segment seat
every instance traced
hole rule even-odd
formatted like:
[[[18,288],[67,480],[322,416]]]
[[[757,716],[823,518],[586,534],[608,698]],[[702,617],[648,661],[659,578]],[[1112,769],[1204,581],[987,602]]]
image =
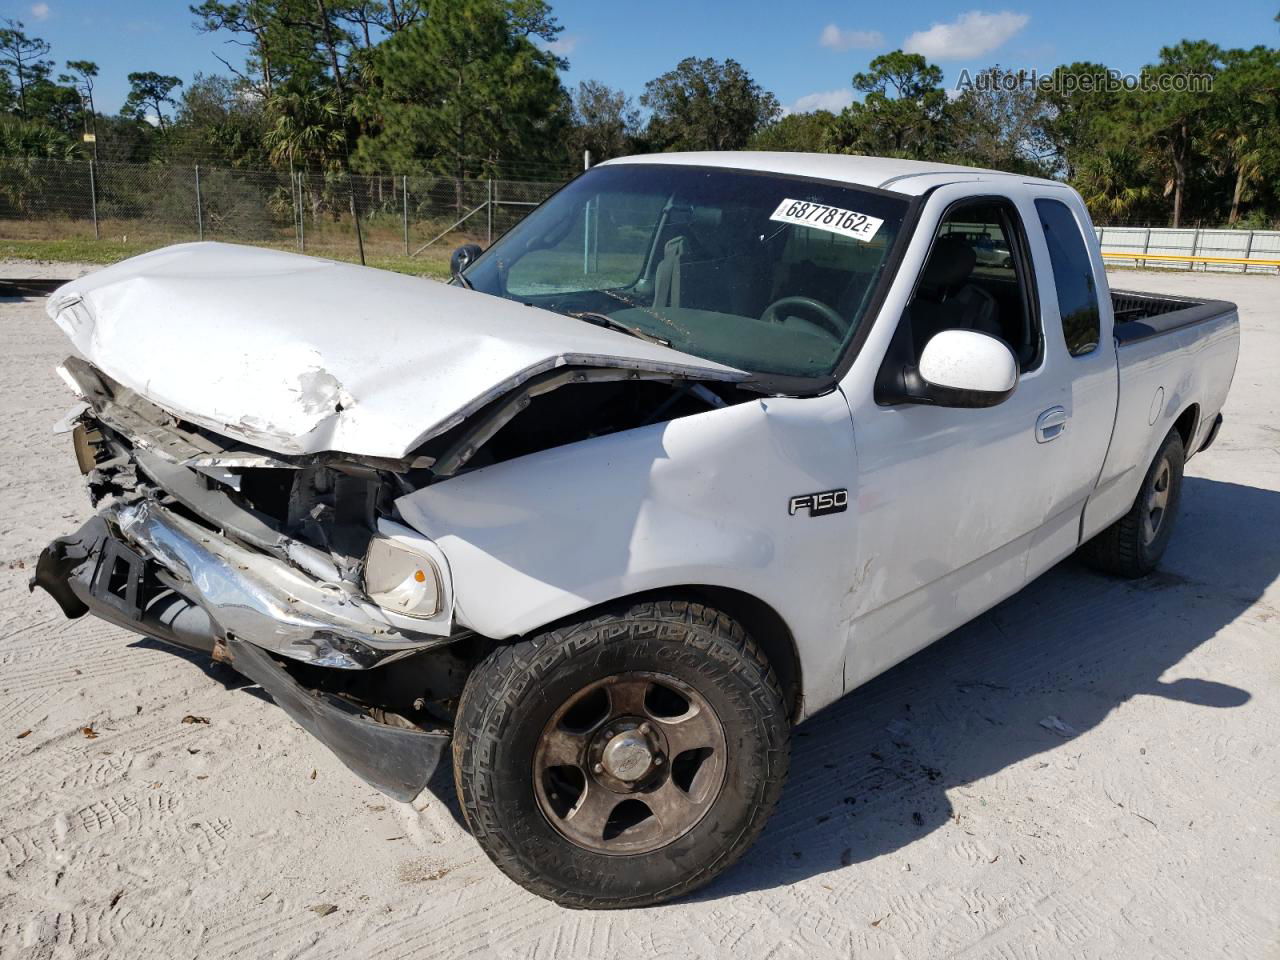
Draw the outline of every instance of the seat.
[[[976,261],[976,254],[971,246],[959,238],[945,236],[936,240],[908,312],[917,358],[930,338],[942,330],[956,329],[975,330],[1004,340],[997,302],[991,294],[970,280]]]
[[[682,262],[686,240],[683,236],[677,236],[668,241],[663,247],[663,258],[659,263],[655,272],[655,283],[653,303],[654,309],[681,307]]]

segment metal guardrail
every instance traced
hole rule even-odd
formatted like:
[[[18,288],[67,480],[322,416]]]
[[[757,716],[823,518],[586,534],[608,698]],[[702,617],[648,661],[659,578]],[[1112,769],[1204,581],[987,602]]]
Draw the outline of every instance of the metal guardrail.
[[[1267,259],[1165,254],[1151,254],[1120,252],[1104,252],[1102,253],[1103,259],[1111,259],[1141,261],[1168,261],[1172,262],[1230,264],[1249,266],[1280,267],[1280,259]]]
[[[1169,270],[1224,272],[1275,275],[1280,271],[1280,231],[1240,228],[1113,226],[1094,226],[1105,259],[1113,262],[1129,260],[1134,264]]]

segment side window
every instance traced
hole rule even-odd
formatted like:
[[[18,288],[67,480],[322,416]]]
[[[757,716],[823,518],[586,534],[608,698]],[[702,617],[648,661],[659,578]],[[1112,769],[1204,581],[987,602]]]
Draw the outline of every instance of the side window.
[[[1070,209],[1060,201],[1049,199],[1036,199],[1035,204],[1048,247],[1066,345],[1071,356],[1076,357],[1090,353],[1097,347],[1100,336],[1100,314],[1093,266],[1076,220]]]
[[[943,329],[970,329],[1003,339],[1012,349],[1023,372],[1037,366],[1041,355],[1042,339],[1032,306],[1034,299],[1026,265],[1021,220],[1011,202],[987,199],[955,205],[944,216],[905,317],[911,326],[911,338],[917,359],[926,342]]]
[[[954,218],[950,217],[943,223],[940,235],[958,238],[972,248],[975,254],[974,275],[1009,280],[1015,280],[1013,265],[1012,243],[1003,223],[973,220],[974,215],[958,212]],[[966,216],[970,218],[968,222],[963,221]]]

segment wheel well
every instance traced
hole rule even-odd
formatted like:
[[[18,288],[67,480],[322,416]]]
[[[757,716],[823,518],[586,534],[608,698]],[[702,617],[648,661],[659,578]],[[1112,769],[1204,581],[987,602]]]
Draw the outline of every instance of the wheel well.
[[[1175,421],[1174,427],[1180,435],[1183,442],[1184,449],[1188,457],[1194,452],[1191,448],[1192,441],[1199,419],[1199,404],[1191,404]]]
[[[615,598],[587,609],[576,612],[563,620],[579,620],[591,616],[592,611],[604,607],[613,607],[643,600],[680,600],[699,603],[711,607],[738,622],[765,654],[779,682],[788,715],[794,723],[799,719],[802,705],[801,667],[793,635],[784,620],[770,605],[748,593],[730,588],[702,585],[687,585],[651,590]]]
[[[663,591],[664,595],[681,594],[715,608],[738,622],[757,644],[769,660],[781,687],[787,711],[793,722],[799,719],[802,704],[801,667],[793,635],[783,618],[770,605],[750,594],[730,588],[710,586],[693,586],[672,591]]]

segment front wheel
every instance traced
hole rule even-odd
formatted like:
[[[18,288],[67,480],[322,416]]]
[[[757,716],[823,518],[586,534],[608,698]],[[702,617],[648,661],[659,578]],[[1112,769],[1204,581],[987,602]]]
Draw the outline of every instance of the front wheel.
[[[469,677],[459,706],[454,738],[455,779],[464,816],[477,841],[497,866],[531,892],[573,908],[610,908],[656,904],[705,884],[735,862],[759,834],[778,799],[789,763],[789,723],[777,680],[765,657],[737,623],[705,605],[650,601],[550,630],[492,653]]]
[[[1144,576],[1154,570],[1164,553],[1172,534],[1179,506],[1185,454],[1181,435],[1174,428],[1166,437],[1151,464],[1133,505],[1126,514],[1087,543],[1081,549],[1082,557],[1092,565],[1107,573],[1128,578]]]

